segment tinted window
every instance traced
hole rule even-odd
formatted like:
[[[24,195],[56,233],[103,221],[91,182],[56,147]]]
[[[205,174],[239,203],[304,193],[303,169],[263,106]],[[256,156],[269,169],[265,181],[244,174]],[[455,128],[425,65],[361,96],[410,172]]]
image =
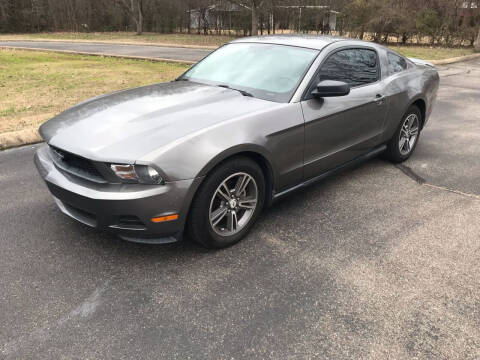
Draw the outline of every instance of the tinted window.
[[[319,76],[319,81],[328,80],[335,80],[345,82],[349,84],[353,87],[367,84],[375,82],[379,79],[379,68],[377,55],[375,51],[366,49],[348,49],[344,50],[341,50],[330,56],[322,66]]]
[[[396,55],[392,53],[388,53],[388,64],[389,74],[393,74],[407,69],[408,65],[406,60],[403,57]]]

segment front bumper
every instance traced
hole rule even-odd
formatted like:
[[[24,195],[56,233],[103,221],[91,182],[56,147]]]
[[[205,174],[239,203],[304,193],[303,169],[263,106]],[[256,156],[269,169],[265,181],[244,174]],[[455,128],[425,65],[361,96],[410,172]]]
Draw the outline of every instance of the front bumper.
[[[44,145],[39,148],[35,155],[35,163],[39,172],[47,185],[61,211],[71,217],[89,226],[115,233],[125,240],[149,243],[167,243],[181,241],[190,203],[196,190],[202,178],[169,182],[163,185],[123,184],[98,184],[64,173],[54,165],[48,146]],[[179,219],[160,223],[153,223],[150,218],[178,213]]]

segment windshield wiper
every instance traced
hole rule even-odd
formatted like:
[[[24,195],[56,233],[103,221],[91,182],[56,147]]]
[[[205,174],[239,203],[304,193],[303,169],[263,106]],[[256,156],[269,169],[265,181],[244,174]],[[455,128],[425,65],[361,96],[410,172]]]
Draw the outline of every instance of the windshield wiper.
[[[178,78],[176,78],[175,81],[189,81],[189,79],[188,78],[180,77]]]
[[[253,97],[254,96],[250,93],[246,91],[230,87],[230,86],[222,84],[216,86],[226,88],[228,89],[233,90],[240,92],[243,96]]]

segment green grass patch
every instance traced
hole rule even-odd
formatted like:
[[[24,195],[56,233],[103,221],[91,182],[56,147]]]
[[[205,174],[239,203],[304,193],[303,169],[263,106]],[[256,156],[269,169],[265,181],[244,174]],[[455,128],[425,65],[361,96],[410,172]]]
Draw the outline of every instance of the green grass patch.
[[[407,57],[410,57],[427,60],[440,60],[470,55],[474,53],[473,49],[469,48],[447,48],[433,47],[411,46],[389,46],[394,50]]]
[[[46,120],[80,101],[102,94],[118,90],[155,83],[169,81],[177,77],[187,69],[187,65],[170,63],[76,55],[16,50],[0,50],[0,90],[3,95],[0,99],[0,133],[37,127]]]
[[[15,106],[12,105],[7,108],[2,110],[0,110],[0,116],[5,117],[12,115],[16,113],[16,109]]]

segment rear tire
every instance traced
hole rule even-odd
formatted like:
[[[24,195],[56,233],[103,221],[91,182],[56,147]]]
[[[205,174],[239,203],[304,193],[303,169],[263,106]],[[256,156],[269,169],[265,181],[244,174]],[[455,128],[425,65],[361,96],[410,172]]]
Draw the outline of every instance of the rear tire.
[[[412,105],[404,115],[395,133],[387,144],[387,149],[384,156],[389,160],[395,163],[399,163],[405,161],[411,156],[415,149],[419,139],[422,121],[423,121],[421,111],[416,105]]]
[[[246,157],[240,156],[231,159],[219,165],[207,176],[193,200],[187,225],[187,232],[190,238],[208,248],[223,248],[228,247],[240,241],[248,233],[262,211],[265,195],[265,182],[262,170],[257,163]]]

